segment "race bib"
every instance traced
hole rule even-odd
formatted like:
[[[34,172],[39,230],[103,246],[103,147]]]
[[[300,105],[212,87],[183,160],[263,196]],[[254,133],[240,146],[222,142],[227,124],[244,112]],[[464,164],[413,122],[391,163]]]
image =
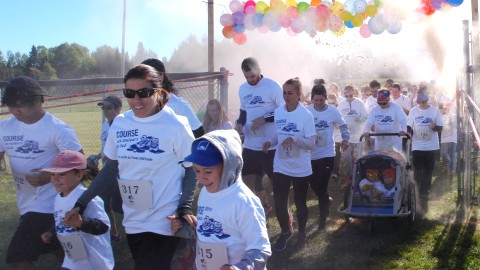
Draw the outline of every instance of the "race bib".
[[[300,150],[297,146],[293,145],[290,147],[286,147],[280,146],[279,154],[279,158],[282,159],[286,159],[295,158],[300,156]]]
[[[85,247],[83,242],[79,234],[62,235],[58,234],[57,233],[58,238],[61,243],[66,255],[71,259],[74,260],[84,259],[87,258],[87,255]]]
[[[256,129],[255,130],[251,130],[251,124],[250,124],[247,126],[249,134],[253,137],[265,137],[265,130],[264,125],[262,125]]]
[[[35,195],[36,193],[36,188],[31,185],[26,179],[26,175],[23,174],[13,173],[13,176],[15,185],[17,192]]]
[[[417,139],[421,141],[427,141],[431,140],[433,131],[427,126],[421,126],[417,128],[414,133],[416,139]]]
[[[197,241],[197,245],[196,247],[197,251],[196,260],[196,270],[207,270],[216,269],[214,270],[220,269],[221,266],[228,263],[227,250],[225,243],[208,243]]]
[[[327,132],[323,131],[321,132],[317,132],[316,135],[316,146],[324,146],[326,145],[328,140],[327,136]]]
[[[124,204],[131,208],[139,210],[148,210],[152,208],[152,182],[147,180],[131,181],[119,179],[119,187],[121,196]]]

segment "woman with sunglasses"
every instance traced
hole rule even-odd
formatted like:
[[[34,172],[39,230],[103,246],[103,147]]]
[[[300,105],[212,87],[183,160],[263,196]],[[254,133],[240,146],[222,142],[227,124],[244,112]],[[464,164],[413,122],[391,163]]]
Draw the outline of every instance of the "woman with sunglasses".
[[[192,167],[186,167],[178,162],[191,153],[190,147],[194,138],[186,119],[175,114],[166,104],[168,100],[168,92],[161,88],[159,73],[151,66],[140,64],[130,69],[124,77],[125,87],[123,92],[131,109],[117,117],[110,128],[104,151],[108,161],[87,190],[77,201],[76,208],[69,214],[74,215],[77,210],[81,211],[93,197],[117,179],[123,201],[124,223],[128,243],[135,265],[135,269],[170,269],[170,262],[179,238],[172,236],[168,216],[182,216],[187,222],[194,224],[191,207],[194,193],[197,184]]]
[[[398,133],[402,136],[406,135],[407,127],[407,120],[406,115],[402,108],[397,104],[390,101],[390,91],[385,89],[377,91],[377,106],[374,106],[370,112],[366,121],[363,134],[366,140],[369,140],[369,132],[382,133]],[[394,136],[378,136],[374,137],[374,150],[387,149],[394,149],[398,152],[402,152],[402,138]]]
[[[329,180],[334,169],[336,152],[334,141],[334,127],[338,126],[341,136],[340,148],[346,150],[349,144],[348,141],[350,137],[347,125],[335,106],[326,104],[327,96],[327,92],[323,84],[317,84],[312,88],[311,95],[312,104],[306,108],[312,113],[314,119],[316,138],[315,148],[311,152],[311,164],[313,173],[309,180],[312,188],[318,197],[319,211],[319,223],[318,228],[321,232],[326,229],[326,220],[329,214],[330,200],[328,189]]]
[[[414,173],[414,178],[418,186],[420,203],[421,208],[419,213],[424,214],[428,211],[428,197],[432,179],[432,175],[435,165],[436,153],[439,149],[439,135],[442,131],[443,125],[442,115],[439,109],[429,103],[429,96],[426,90],[417,93],[416,101],[419,105],[415,106],[410,112],[407,123],[409,132],[413,133],[412,140],[412,153]]]

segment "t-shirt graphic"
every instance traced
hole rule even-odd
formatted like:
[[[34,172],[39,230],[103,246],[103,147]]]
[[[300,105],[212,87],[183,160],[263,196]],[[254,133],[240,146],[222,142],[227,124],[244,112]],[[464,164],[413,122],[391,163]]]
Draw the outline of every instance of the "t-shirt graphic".
[[[329,128],[328,122],[323,120],[317,120],[319,119],[315,117],[315,128],[318,129],[324,129]]]
[[[420,124],[428,124],[432,122],[433,121],[432,118],[423,116],[418,116],[420,117],[415,117],[415,123]]]
[[[19,147],[14,151],[24,153],[28,153],[32,152],[33,153],[40,153],[44,152],[44,150],[40,150],[38,141],[28,140],[26,140],[22,146]]]
[[[295,132],[299,132],[298,128],[297,130],[297,125],[294,123],[289,123],[283,127],[282,130],[282,131],[291,132],[289,131]]]
[[[198,232],[204,236],[209,237],[214,234],[218,239],[225,239],[230,237],[230,235],[223,232],[222,224],[219,222],[208,216],[205,216],[202,223],[197,230]]]
[[[251,105],[260,104],[266,103],[262,100],[262,97],[260,96],[254,96],[252,100],[248,103]],[[247,97],[249,97],[248,95]]]
[[[377,122],[384,123],[390,123],[394,121],[391,116],[377,115],[376,114]]]
[[[142,136],[138,142],[129,146],[129,148],[127,148],[127,151],[131,151],[141,153],[148,151],[152,153],[157,154],[165,152],[164,150],[159,149],[159,139],[155,137],[151,136],[143,135]]]
[[[64,225],[64,221],[63,223],[64,216],[63,209],[61,209],[54,212],[55,226],[55,228],[56,232],[60,234],[65,233],[72,233],[76,232],[76,229],[73,227]]]

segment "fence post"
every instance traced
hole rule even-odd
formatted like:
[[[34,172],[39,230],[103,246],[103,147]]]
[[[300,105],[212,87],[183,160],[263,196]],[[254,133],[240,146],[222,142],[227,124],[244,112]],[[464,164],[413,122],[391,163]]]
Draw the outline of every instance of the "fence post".
[[[224,107],[226,112],[228,112],[228,76],[229,72],[226,68],[222,67],[220,68],[220,72],[223,72],[224,74],[220,79],[220,101],[221,103]]]

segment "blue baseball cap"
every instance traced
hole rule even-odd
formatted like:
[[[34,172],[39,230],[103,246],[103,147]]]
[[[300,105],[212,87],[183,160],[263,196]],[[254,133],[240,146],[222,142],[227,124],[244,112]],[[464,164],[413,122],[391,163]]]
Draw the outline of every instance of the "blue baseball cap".
[[[218,164],[223,162],[223,158],[219,150],[209,141],[205,139],[201,139],[196,141],[192,144],[192,148],[190,156],[185,157],[184,161],[188,161],[205,167],[210,167]]]

